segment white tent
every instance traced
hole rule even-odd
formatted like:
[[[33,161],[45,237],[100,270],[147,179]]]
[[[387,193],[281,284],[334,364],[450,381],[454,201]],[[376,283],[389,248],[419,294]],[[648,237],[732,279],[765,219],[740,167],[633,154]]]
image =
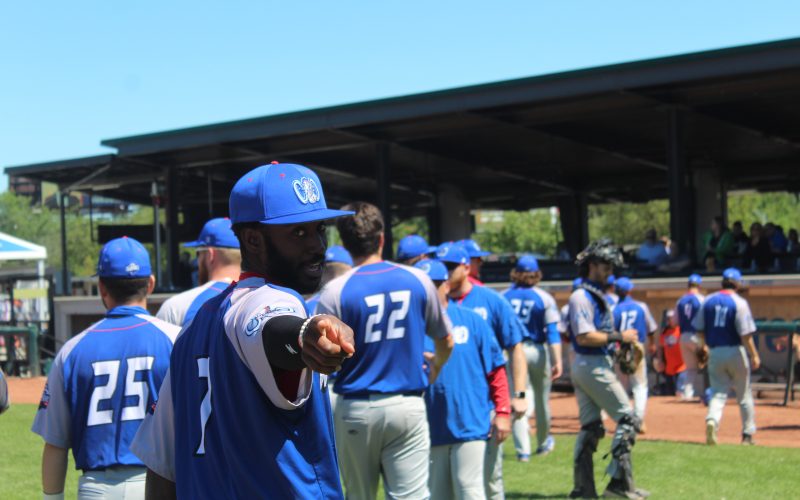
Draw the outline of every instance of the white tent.
[[[47,251],[45,247],[34,244],[4,233],[0,232],[0,261],[15,260],[33,260],[43,262],[47,257]]]
[[[37,261],[37,268],[38,282],[36,287],[44,293],[38,295],[36,309],[39,313],[41,319],[50,315],[47,309],[47,295],[44,277],[45,271],[45,261],[47,257],[47,252],[46,248],[15,237],[4,233],[0,232],[0,267],[4,261],[15,261],[20,260]],[[9,302],[8,307],[14,307]]]

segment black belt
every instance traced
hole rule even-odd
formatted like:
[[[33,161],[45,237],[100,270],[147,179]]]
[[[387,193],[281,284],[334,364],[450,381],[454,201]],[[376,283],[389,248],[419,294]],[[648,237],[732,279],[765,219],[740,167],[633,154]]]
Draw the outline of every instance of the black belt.
[[[422,391],[405,391],[407,392],[387,393],[363,393],[345,394],[341,397],[346,400],[368,400],[372,396],[415,396],[420,397],[424,394]]]

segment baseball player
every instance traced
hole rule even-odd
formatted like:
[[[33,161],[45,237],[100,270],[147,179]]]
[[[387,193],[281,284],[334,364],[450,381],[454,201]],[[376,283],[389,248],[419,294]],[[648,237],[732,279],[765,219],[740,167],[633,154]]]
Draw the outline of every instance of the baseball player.
[[[613,274],[608,277],[603,288],[604,296],[608,304],[612,310],[616,306],[619,301],[619,297],[616,293],[616,278]]]
[[[349,253],[341,246],[336,245],[328,248],[325,254],[325,266],[320,285],[322,287],[332,280],[344,274],[353,267],[353,260]],[[310,314],[314,314],[319,298],[319,292],[306,300],[307,308]]]
[[[503,293],[526,328],[523,334],[523,347],[527,362],[530,384],[533,390],[533,408],[530,406],[525,418],[515,420],[513,425],[515,445],[518,451],[518,460],[525,461],[529,459],[531,450],[528,420],[532,409],[535,408],[537,441],[536,454],[540,456],[550,453],[554,448],[555,442],[550,433],[550,414],[549,401],[551,380],[562,375],[561,339],[558,329],[559,313],[555,300],[551,295],[537,286],[542,277],[538,262],[532,255],[523,255],[518,260],[511,274],[512,287]]]
[[[470,270],[469,257],[462,244],[445,243],[438,247],[436,253],[437,258],[446,264],[449,274],[450,300],[458,305],[471,309],[488,322],[501,348],[506,351],[509,360],[513,389],[512,400],[512,413],[514,418],[522,418],[527,410],[527,404],[525,391],[527,383],[527,364],[522,344],[525,328],[519,320],[508,302],[501,295],[486,287],[475,285],[468,279]],[[487,447],[485,474],[487,497],[494,499],[501,499],[505,496],[502,475],[502,442],[496,434],[490,440]]]
[[[403,237],[398,244],[397,255],[398,262],[406,265],[413,266],[418,262],[427,258],[429,253],[436,249],[428,245],[427,241],[421,236],[413,234]]]
[[[605,432],[601,416],[602,409],[617,423],[610,453],[613,457],[606,471],[611,478],[604,495],[635,499],[647,497],[649,493],[634,486],[631,452],[638,429],[638,421],[632,410],[627,396],[615,373],[608,347],[618,342],[629,343],[637,341],[638,335],[636,329],[628,329],[621,332],[613,329],[613,316],[601,289],[616,265],[622,265],[622,259],[618,249],[608,240],[601,240],[592,243],[576,257],[583,282],[569,298],[569,322],[573,347],[576,353],[571,370],[571,375],[579,408],[579,419],[581,427],[575,443],[574,464],[574,488],[569,497],[574,498],[597,498],[594,479],[593,454]]]
[[[352,330],[336,318],[324,315],[308,317],[301,294],[315,291],[321,278],[327,241],[325,221],[351,213],[327,208],[318,175],[304,166],[274,162],[246,173],[234,186],[229,199],[229,211],[242,253],[242,276],[224,292],[209,300],[178,338],[157,406],[143,424],[132,448],[148,467],[148,498],[269,498],[342,498],[329,402],[325,391],[325,374],[336,370],[353,351]]]
[[[697,274],[691,274],[688,280],[688,291],[676,302],[676,310],[681,333],[680,346],[683,359],[686,367],[682,398],[690,401],[694,396],[694,386],[698,371],[697,352],[699,348],[699,342],[693,326],[694,320],[702,308],[705,297],[701,294],[700,287],[703,279]]]
[[[713,396],[709,402],[706,420],[706,432],[707,444],[712,445],[717,443],[717,433],[729,389],[733,387],[739,404],[742,423],[742,444],[754,445],[753,436],[756,430],[753,398],[750,383],[751,368],[756,371],[760,366],[760,359],[753,341],[753,335],[757,330],[747,301],[736,293],[742,284],[742,275],[738,269],[728,268],[722,273],[722,290],[707,297],[700,313],[696,315],[693,325],[701,345],[705,345],[709,350],[709,361],[708,372]]]
[[[561,334],[562,342],[562,351],[567,350],[567,362],[563,369],[564,373],[564,376],[568,376],[571,378],[569,371],[574,361],[575,353],[571,343],[571,333],[569,329],[569,304],[565,303],[560,310],[559,334]],[[571,290],[572,293],[579,287],[582,282],[582,278],[578,277],[573,280]]]
[[[619,302],[613,310],[614,326],[614,331],[636,330],[638,336],[637,341],[644,346],[645,344],[655,349],[655,336],[658,326],[647,305],[643,302],[634,300],[630,293],[634,289],[634,284],[629,278],[623,277],[616,279],[615,288],[619,298]],[[646,426],[644,422],[648,395],[648,380],[646,362],[643,358],[634,374],[630,376],[624,376],[622,380],[628,379],[633,397],[635,415],[639,421],[640,433],[646,433]]]
[[[63,499],[68,449],[72,449],[75,465],[84,472],[79,479],[78,498],[145,498],[145,469],[142,463],[130,450],[130,445],[149,407],[155,401],[167,371],[171,350],[180,328],[151,316],[146,309],[146,298],[155,286],[148,253],[138,241],[125,237],[109,241],[101,250],[97,267],[101,300],[107,310],[105,317],[65,343],[54,360],[32,427],[45,441],[42,459],[42,485],[45,499]]]
[[[344,208],[355,212],[355,216],[338,219],[337,226],[344,245],[353,258],[356,268],[327,284],[321,293],[316,312],[335,315],[352,327],[355,333],[356,354],[343,365],[333,390],[339,395],[335,413],[335,430],[340,464],[348,498],[373,500],[377,493],[378,479],[381,474],[386,495],[390,498],[428,498],[430,438],[423,394],[429,381],[422,367],[425,334],[434,339],[435,355],[430,364],[432,381],[447,360],[453,347],[449,323],[431,279],[421,270],[381,259],[384,242],[384,222],[380,209],[368,203],[354,202]]]
[[[482,250],[477,242],[471,239],[465,239],[458,242],[456,242],[464,247],[468,254],[470,259],[468,280],[475,285],[483,285],[480,279],[480,274],[483,263],[483,258],[492,254],[490,252]]]
[[[447,363],[441,370],[436,380],[426,391],[425,397],[431,438],[430,483],[431,499],[485,499],[483,478],[485,449],[490,431],[506,437],[510,428],[510,404],[504,358],[491,330],[486,322],[473,311],[448,302],[447,294],[449,289],[447,268],[439,260],[425,260],[417,263],[416,267],[426,272],[437,288],[439,299],[451,319],[454,342],[454,349]],[[491,429],[492,402],[496,410],[495,424],[500,428]],[[426,357],[434,350],[433,342],[426,338]]]
[[[231,222],[229,218],[216,218],[208,221],[203,227],[197,240],[183,245],[186,247],[197,248],[198,278],[200,285],[170,298],[163,303],[155,317],[179,326],[184,326],[190,322],[205,302],[222,292],[239,276],[241,268],[241,257],[238,240],[231,229]]]

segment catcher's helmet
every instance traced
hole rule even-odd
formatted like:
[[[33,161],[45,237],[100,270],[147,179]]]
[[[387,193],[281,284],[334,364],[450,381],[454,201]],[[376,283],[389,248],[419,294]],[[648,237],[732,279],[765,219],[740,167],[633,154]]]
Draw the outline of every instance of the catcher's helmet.
[[[609,239],[601,239],[591,243],[582,251],[577,255],[576,264],[580,266],[591,261],[600,261],[609,263],[616,267],[623,267],[624,263],[620,249]]]

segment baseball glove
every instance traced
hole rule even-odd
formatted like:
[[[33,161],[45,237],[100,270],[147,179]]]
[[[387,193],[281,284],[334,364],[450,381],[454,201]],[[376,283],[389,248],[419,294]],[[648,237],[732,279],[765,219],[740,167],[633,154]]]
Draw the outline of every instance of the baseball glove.
[[[643,359],[645,354],[644,347],[641,343],[637,342],[632,342],[634,343],[622,344],[617,351],[616,360],[619,365],[620,371],[625,374],[631,374],[635,373]]]
[[[704,346],[697,349],[695,354],[696,354],[698,369],[704,369],[707,365],[709,360],[709,356],[708,347]]]

